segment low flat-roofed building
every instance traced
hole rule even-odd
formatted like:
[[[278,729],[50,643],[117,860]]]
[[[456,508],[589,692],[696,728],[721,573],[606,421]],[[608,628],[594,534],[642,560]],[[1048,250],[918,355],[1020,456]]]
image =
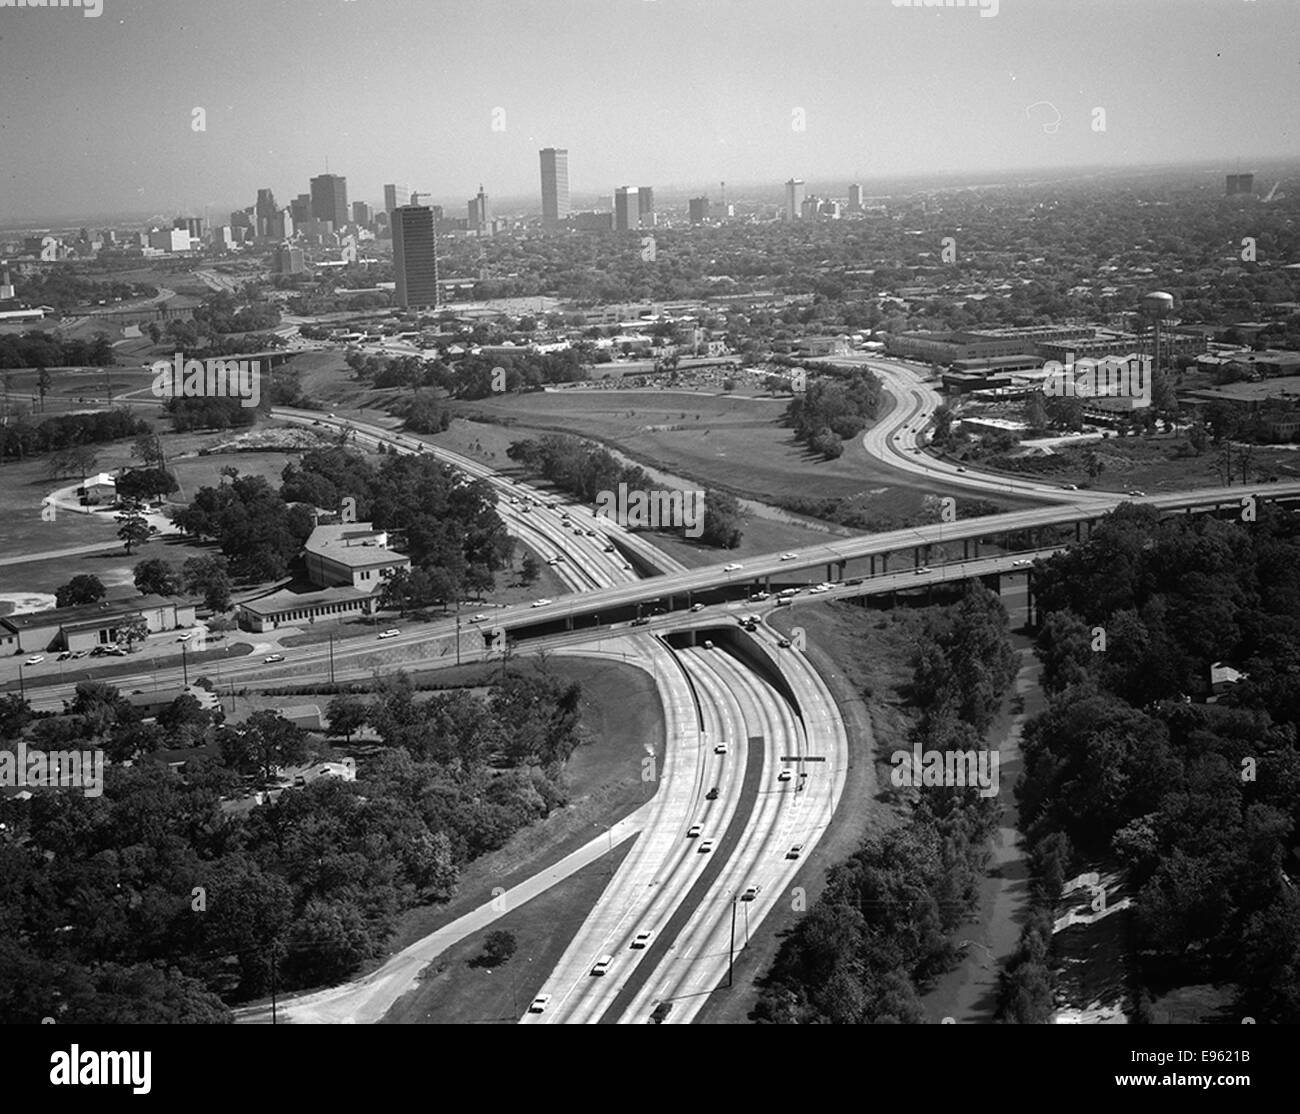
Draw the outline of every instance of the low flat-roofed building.
[[[195,622],[195,603],[158,596],[136,596],[37,612],[13,614],[0,618],[0,626],[16,637],[18,652],[28,653],[52,650],[85,650],[116,643],[123,629],[143,619],[150,633],[193,626]]]
[[[189,695],[195,699],[203,710],[216,711],[221,709],[220,700],[215,693],[201,686],[192,684],[184,686],[171,686],[155,690],[129,694],[124,698],[146,718],[155,717],[170,706],[175,700],[184,695]]]
[[[314,584],[324,587],[347,586],[367,592],[373,592],[398,569],[410,569],[410,558],[388,548],[387,531],[375,530],[369,523],[344,523],[317,526],[305,543],[305,558],[308,577]]]
[[[351,615],[369,615],[375,612],[378,597],[376,593],[347,586],[339,586],[314,592],[300,593],[283,590],[240,603],[237,608],[237,619],[242,628],[255,632],[267,632],[287,625],[294,626],[320,619],[335,619]]]

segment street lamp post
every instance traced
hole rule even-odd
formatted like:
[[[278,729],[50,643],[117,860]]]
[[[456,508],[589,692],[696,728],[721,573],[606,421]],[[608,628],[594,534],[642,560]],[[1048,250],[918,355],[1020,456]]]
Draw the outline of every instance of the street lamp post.
[[[20,686],[20,700],[25,701],[25,695],[24,672],[26,666],[26,662],[19,662],[18,674]]]

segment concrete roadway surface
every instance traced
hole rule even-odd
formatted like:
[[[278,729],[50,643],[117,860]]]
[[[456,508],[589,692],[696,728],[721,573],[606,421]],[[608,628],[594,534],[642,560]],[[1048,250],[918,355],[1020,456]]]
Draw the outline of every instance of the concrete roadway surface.
[[[630,947],[638,933],[660,928],[712,860],[698,849],[704,840],[721,838],[739,804],[745,764],[745,720],[739,695],[711,686],[701,690],[687,650],[679,655],[680,665],[665,644],[658,643],[664,652],[659,677],[675,677],[690,701],[669,729],[664,768],[652,809],[640,836],[538,993],[553,996],[543,1013],[525,1012],[524,1024],[597,1022],[647,949]],[[614,963],[606,977],[592,976],[592,966],[605,954],[614,955]],[[687,829],[701,821],[706,828],[698,838],[687,838]],[[715,785],[721,791],[717,800],[708,803],[704,796]],[[712,747],[726,739],[729,753],[716,755]],[[688,672],[696,682],[694,696],[686,679]],[[699,697],[700,726],[696,716],[695,696]]]
[[[417,986],[420,971],[447,948],[484,928],[599,859],[628,838],[638,835],[664,807],[665,795],[662,783],[655,797],[564,858],[399,952],[370,974],[346,984],[282,1000],[277,1005],[279,1018],[296,1023],[373,1023],[379,1021],[401,996]],[[695,729],[695,704],[683,672],[673,663],[671,652],[660,640],[641,634],[614,642],[606,651],[578,651],[577,656],[629,662],[653,675],[663,707],[669,742]],[[235,1010],[237,1021],[268,1023],[272,1017],[269,1003]],[[666,782],[679,762],[671,747],[666,747],[661,781]]]
[[[637,844],[540,991],[552,996],[540,1013],[526,1012],[524,1023],[646,1022],[659,1001],[673,1000],[672,1022],[689,1022],[711,992],[725,980],[729,952],[732,905],[750,885],[758,887],[756,899],[743,902],[739,911],[752,933],[775,904],[827,826],[842,793],[847,767],[847,736],[831,696],[801,653],[776,649],[776,635],[763,632],[777,665],[790,681],[805,719],[768,683],[722,649],[692,648],[677,653],[698,694],[706,731],[703,739],[687,739],[681,749],[698,751],[703,778],[662,784],[660,795],[677,803],[648,819]],[[824,764],[782,761],[811,754],[826,757]],[[613,957],[605,975],[593,974],[594,965],[605,955]],[[803,844],[800,859],[786,858],[794,844]],[[716,801],[704,799],[710,785],[721,791]],[[728,753],[716,755],[712,746],[725,739]],[[642,932],[652,934],[644,946],[632,946]],[[699,851],[702,840],[715,840],[712,852]],[[788,782],[777,777],[783,767],[792,771]],[[686,829],[701,824],[699,836],[689,836]],[[800,790],[802,769],[810,771]]]

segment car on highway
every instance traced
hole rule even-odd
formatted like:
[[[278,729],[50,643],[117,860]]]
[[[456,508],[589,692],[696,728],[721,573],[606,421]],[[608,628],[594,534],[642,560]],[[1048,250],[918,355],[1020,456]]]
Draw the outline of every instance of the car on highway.
[[[779,598],[776,602],[776,606],[781,607],[787,607],[792,605],[792,598]]]
[[[56,661],[62,661],[70,659],[73,655],[71,651],[63,651],[57,656]]]
[[[649,617],[642,616],[632,620],[630,626],[641,626],[648,625],[650,621]]]
[[[769,597],[769,592],[761,591],[754,594],[751,598],[752,601],[759,602],[766,601]]]
[[[547,565],[552,567],[556,565],[561,562],[562,556],[558,555],[547,560]]]
[[[1127,495],[1133,497],[1145,497],[1146,493],[1144,491],[1137,489],[1133,489],[1126,492]]]
[[[1031,566],[1034,562],[1030,559],[1020,559],[1013,561],[1013,567],[1024,567]]]
[[[960,466],[955,470],[959,473],[964,473],[968,470],[964,467]]]
[[[728,745],[725,741],[717,743],[714,747],[714,754],[726,754],[728,751]]]
[[[700,836],[702,832],[702,824],[696,823],[689,828],[686,834],[688,838],[694,838]]]
[[[548,598],[541,598],[530,604],[534,608],[545,606],[550,604],[554,601]]]
[[[1078,485],[1072,483],[1068,483],[1063,485],[1065,490],[1074,491],[1079,490]]]
[[[796,587],[793,587],[782,590],[778,595],[778,599],[788,599],[798,594],[800,589]]]
[[[644,931],[637,934],[630,945],[634,949],[641,949],[646,947],[654,934],[650,931]]]
[[[785,782],[791,780],[792,775],[790,770],[787,768],[783,768],[778,775],[778,781]]]
[[[738,571],[743,569],[743,565],[739,563],[733,562],[724,566],[724,571],[729,572]]]
[[[705,794],[706,800],[714,800],[718,798],[720,792],[719,788],[714,786]]]
[[[705,604],[697,602],[691,606],[690,610],[694,613],[704,610]]]
[[[700,843],[697,849],[699,853],[709,853],[714,849],[715,841],[711,839],[706,839]]]
[[[399,636],[401,632],[398,628],[389,628],[379,634],[378,638],[382,640]]]
[[[628,563],[624,563],[622,566],[623,571],[633,571],[632,566]]]
[[[34,666],[42,663],[45,659],[43,655],[34,655],[28,658],[27,658],[24,664],[28,666]]]
[[[586,536],[591,537],[597,537],[597,531],[590,529],[585,531]]]
[[[785,552],[780,555],[780,560],[785,561],[797,559],[797,554],[792,552]]]
[[[822,594],[830,590],[826,585],[822,584],[809,588],[810,594]]]
[[[599,958],[591,970],[591,976],[602,976],[606,974],[611,964],[613,959],[612,955],[606,955]]]
[[[791,641],[787,638],[783,637],[779,639],[777,645],[781,648],[791,648]]]
[[[529,1009],[529,1013],[542,1013],[552,998],[552,994],[541,994],[534,998],[530,1004]]]
[[[803,843],[794,844],[786,854],[786,859],[797,859],[800,857],[803,847]]]
[[[715,648],[714,644],[712,640],[706,640],[703,644],[703,648],[707,650],[711,650]]]
[[[920,575],[930,573],[932,570],[927,566],[922,565],[915,568],[914,573],[916,575]]]
[[[742,893],[741,898],[742,901],[753,901],[756,897],[759,891],[759,887],[755,885],[750,886]]]
[[[616,552],[616,548],[612,543],[608,544],[604,547],[604,552],[609,553]]]
[[[285,661],[285,655],[281,653],[277,653],[266,656],[263,660],[265,664],[269,664],[281,662]]]
[[[475,624],[487,621],[487,616],[481,613],[477,613],[467,621],[471,624]]]
[[[194,632],[188,630],[177,637],[176,641],[184,643],[189,641],[193,636]]]

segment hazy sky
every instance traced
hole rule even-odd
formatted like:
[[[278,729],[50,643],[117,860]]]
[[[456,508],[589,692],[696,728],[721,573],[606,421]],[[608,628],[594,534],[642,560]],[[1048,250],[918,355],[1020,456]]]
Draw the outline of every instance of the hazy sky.
[[[350,200],[381,201],[384,181],[408,182],[460,207],[482,182],[493,197],[538,195],[538,147],[567,146],[574,194],[610,190],[619,183],[713,187],[717,184],[956,171],[1218,159],[1226,162],[1299,153],[1300,87],[1296,47],[1300,0],[998,0],[995,17],[965,8],[899,8],[890,0],[105,0],[98,19],[75,9],[0,8],[0,225],[15,219],[119,210],[175,212],[253,203],[257,187],[270,186],[283,206],[326,166],[348,178]],[[195,106],[207,109],[206,132],[191,130]],[[1094,107],[1106,109],[1105,132],[1092,129]],[[504,131],[492,129],[496,109],[504,111]]]

